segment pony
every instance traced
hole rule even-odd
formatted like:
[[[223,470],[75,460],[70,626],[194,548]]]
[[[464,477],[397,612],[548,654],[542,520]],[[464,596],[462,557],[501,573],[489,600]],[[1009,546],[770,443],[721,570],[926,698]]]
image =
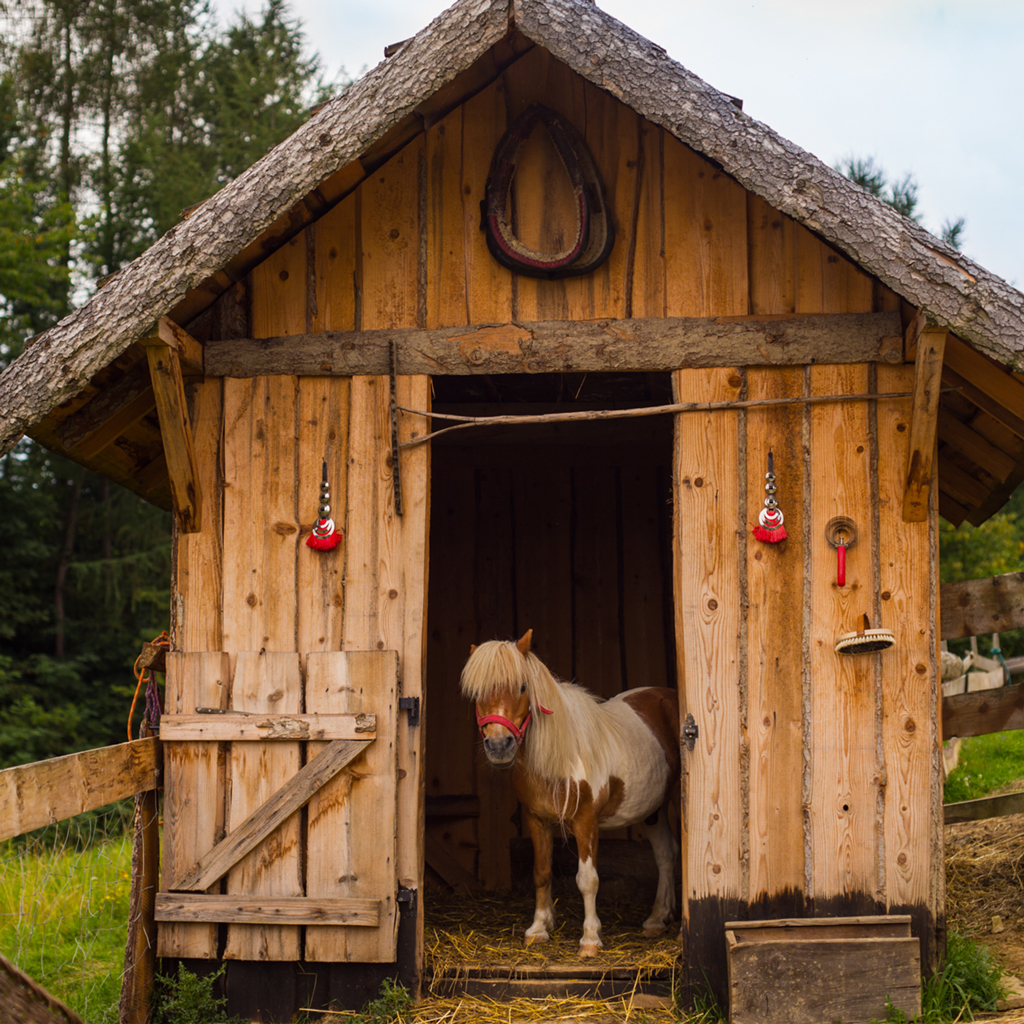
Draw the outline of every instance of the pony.
[[[598,831],[644,822],[658,868],[658,886],[653,908],[642,929],[646,937],[662,935],[675,914],[675,867],[680,847],[668,820],[667,803],[679,786],[680,770],[678,699],[675,690],[652,687],[630,689],[605,701],[576,684],[557,680],[531,649],[532,629],[516,641],[489,641],[472,648],[459,682],[463,695],[474,701],[484,752],[491,765],[512,770],[513,782],[534,852],[535,915],[525,934],[525,945],[547,941],[556,923],[550,885],[554,827],[574,834],[579,858],[576,880],[586,910],[579,955],[591,958],[602,948],[601,923],[596,912]]]

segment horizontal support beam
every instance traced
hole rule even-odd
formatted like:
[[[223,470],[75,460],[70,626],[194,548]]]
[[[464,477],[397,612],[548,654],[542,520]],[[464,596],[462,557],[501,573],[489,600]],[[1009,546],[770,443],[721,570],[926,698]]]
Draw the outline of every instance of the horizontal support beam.
[[[942,584],[940,588],[940,636],[944,641],[984,635],[1024,627],[1024,572],[1015,572],[982,579]]]
[[[1024,728],[1024,684],[1015,684],[991,689],[959,694],[942,698],[942,735],[945,740],[957,736],[962,738]]]
[[[944,824],[948,824],[969,821],[976,821],[1005,816],[1024,812],[1024,791],[1000,796],[990,797],[944,805]]]
[[[156,787],[162,762],[159,741],[151,737],[0,770],[0,842]]]
[[[902,362],[902,338],[899,315],[886,313],[767,317],[657,318],[589,321],[548,321],[422,329],[328,332],[261,339],[212,340],[205,345],[205,369],[208,376],[250,377],[268,375],[341,376],[388,373],[390,345],[397,345],[397,371],[402,374],[454,375],[557,372],[666,371],[684,367],[764,365],[799,365],[817,363]]]
[[[238,741],[375,739],[376,714],[254,714],[226,712],[217,714],[163,714],[160,720],[160,738],[163,742],[174,741]]]
[[[294,812],[307,803],[316,792],[362,752],[372,740],[333,740],[244,821],[210,851],[182,878],[171,887],[175,890],[202,892],[219,880],[243,857],[265,839]]]
[[[316,897],[281,897],[160,892],[156,894],[155,917],[156,922],[316,925],[375,927],[379,926],[381,901],[369,899]]]

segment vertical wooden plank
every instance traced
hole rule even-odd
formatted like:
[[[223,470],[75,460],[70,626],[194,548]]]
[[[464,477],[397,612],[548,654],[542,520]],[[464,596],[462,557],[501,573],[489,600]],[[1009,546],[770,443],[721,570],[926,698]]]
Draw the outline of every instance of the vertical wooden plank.
[[[427,660],[430,718],[426,740],[427,796],[473,794],[479,741],[470,705],[459,692],[458,681],[472,644],[490,637],[477,635],[474,606],[477,597],[473,557],[477,545],[476,522],[478,504],[475,467],[463,457],[464,449],[440,448],[433,453],[432,486],[436,498],[432,514],[430,591],[431,621]],[[470,872],[476,874],[478,849],[477,820],[468,818],[428,822],[428,833]]]
[[[466,283],[466,323],[504,323],[513,319],[513,274],[493,259],[487,247],[485,235],[480,229],[480,201],[484,195],[491,159],[506,125],[506,85],[501,78],[463,103],[461,186],[463,247]]]
[[[210,743],[172,743],[164,746],[164,837],[161,867],[162,888],[166,889],[215,846],[223,819],[223,780],[218,769],[218,746]],[[166,710],[171,713],[194,713],[197,707],[227,707],[229,668],[227,655],[220,652],[169,652],[167,656]],[[205,924],[161,924],[157,936],[159,956],[195,959],[212,959],[217,957],[217,926]]]
[[[537,654],[560,679],[571,679],[575,675],[572,640],[571,490],[567,467],[559,473],[553,472],[554,458],[540,458],[530,463],[517,465],[513,478],[516,574],[516,632],[521,634],[528,629],[534,629],[533,647]]]
[[[926,521],[906,522],[902,518],[903,476],[911,434],[912,399],[878,401],[878,464],[881,627],[894,631],[898,643],[881,656],[883,713],[882,732],[887,778],[884,813],[886,905],[891,912],[912,912],[922,938],[922,962],[932,961],[925,953],[934,947],[934,926],[942,908],[933,889],[934,863],[933,837],[941,826],[935,820],[937,804],[941,812],[941,774],[935,770],[939,730],[937,711],[941,698],[935,655],[935,628],[937,599],[931,539],[935,518],[933,501]],[[913,367],[878,365],[878,393],[911,391]]]
[[[746,454],[747,522],[754,527],[764,502],[769,449],[773,454],[780,507],[784,515],[787,539],[776,544],[761,543],[748,534],[746,545],[748,674],[747,713],[749,745],[749,900],[752,917],[801,916],[805,878],[803,800],[803,686],[804,660],[802,603],[807,525],[804,521],[803,409],[798,405],[749,409],[746,415]],[[804,383],[802,367],[747,369],[747,397],[751,400],[802,396]]]
[[[178,534],[178,592],[174,597],[181,629],[175,639],[177,648],[186,651],[218,651],[222,649],[221,620],[222,497],[223,481],[220,474],[222,419],[222,381],[215,379],[207,379],[194,387],[192,412],[195,450],[199,468],[200,487],[206,497],[203,528],[199,533]],[[167,689],[167,700],[177,699],[171,690]]]
[[[635,317],[666,317],[666,233],[664,201],[664,152],[665,134],[662,129],[641,118],[640,123],[640,146],[635,248],[633,263],[632,293],[628,315]]]
[[[796,303],[795,224],[790,218],[751,193],[747,193],[750,308],[751,315],[795,313]]]
[[[476,521],[476,543],[473,555],[474,570],[473,591],[478,640],[510,637],[517,634],[515,541],[513,507],[515,500],[513,477],[508,456],[500,457],[479,469],[476,475],[477,497],[474,505]],[[512,882],[509,840],[517,834],[511,819],[518,805],[509,773],[495,769],[477,754],[478,735],[475,728],[475,719],[471,717],[467,723],[474,745],[475,790],[481,799],[478,832],[480,849],[479,876],[487,889],[510,889]],[[432,558],[432,567],[438,563]]]
[[[423,157],[423,137],[418,136],[361,184],[360,223],[362,254],[362,329],[373,329],[424,326],[420,321],[420,162]]]
[[[230,794],[226,824],[228,832],[239,825],[300,770],[302,760],[299,742],[234,742],[230,753],[229,770]],[[286,713],[301,711],[302,683],[297,652],[262,652],[238,651],[230,702],[231,710],[259,713]],[[249,895],[303,896],[302,873],[298,853],[300,842],[300,812],[296,812],[227,873],[227,892]],[[300,953],[300,928],[296,926],[256,925],[229,925],[224,958],[240,960],[298,960]]]
[[[608,699],[623,690],[622,653],[620,638],[620,553],[617,548],[619,512],[619,490],[615,467],[578,464],[572,470],[572,607],[573,677],[588,689]]]
[[[666,311],[669,316],[743,315],[748,312],[747,208],[745,190],[699,155],[667,134],[664,141],[664,207],[667,296]]]
[[[313,224],[315,258],[314,279],[315,306],[311,326],[312,331],[338,330],[351,330],[356,328],[357,196],[354,192]]]
[[[839,656],[833,651],[838,634],[861,628],[864,614],[872,616],[878,580],[873,536],[871,470],[873,442],[867,401],[810,406],[810,621],[809,625],[811,697],[810,722],[811,793],[810,822],[811,887],[816,914],[871,912],[878,896],[879,842],[878,800],[881,778],[876,741],[877,655]],[[845,366],[814,366],[809,369],[811,395],[862,394],[868,390],[868,366],[856,364]],[[836,577],[836,553],[825,540],[825,525],[836,515],[853,518],[858,538],[847,554],[846,586],[839,588]]]
[[[397,771],[396,741],[398,652],[390,651],[313,652],[307,656],[306,710],[321,713],[374,713],[377,717],[377,737],[364,753],[321,789],[308,806],[306,897],[315,901],[319,896],[382,899],[379,928],[314,927],[306,928],[305,959],[310,962],[393,961],[394,957],[396,873],[396,805]],[[313,758],[325,744],[308,744],[308,757]]]
[[[676,586],[676,638],[680,677],[684,682],[682,712],[692,714],[699,731],[693,752],[685,754],[683,807],[685,844],[683,900],[685,904],[688,970],[693,981],[725,991],[725,969],[722,924],[737,911],[743,888],[743,796],[741,788],[741,694],[742,676],[740,576],[741,540],[740,478],[736,470],[740,444],[738,411],[681,414],[676,417],[675,462],[676,496],[674,555]],[[681,370],[673,376],[676,400],[729,401],[739,399],[743,383],[739,371],[727,369]]]
[[[297,628],[298,650],[303,656],[312,651],[338,651],[342,644],[344,535],[339,548],[326,552],[313,551],[305,544],[318,513],[323,461],[327,461],[331,514],[337,529],[344,532],[347,503],[347,446],[350,384],[348,378],[306,377],[299,380],[299,416],[297,501],[299,521],[297,563]]]
[[[665,630],[665,599],[662,567],[668,553],[664,535],[659,528],[659,463],[640,462],[621,465],[621,476],[623,593],[621,613],[625,659],[625,687],[672,685],[667,676],[667,656]],[[665,458],[670,460],[671,454],[666,445]]]

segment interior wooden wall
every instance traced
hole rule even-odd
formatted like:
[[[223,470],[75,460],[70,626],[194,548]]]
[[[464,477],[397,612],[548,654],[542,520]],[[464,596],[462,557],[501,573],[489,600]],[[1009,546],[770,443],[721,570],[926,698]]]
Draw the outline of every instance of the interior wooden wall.
[[[543,431],[522,442],[436,445],[432,466],[433,508],[429,597],[427,762],[428,834],[489,888],[507,889],[514,880],[510,876],[509,840],[520,832],[511,819],[517,807],[509,773],[494,770],[483,759],[472,708],[458,692],[459,676],[473,642],[517,637],[532,628],[535,653],[562,679],[572,679],[606,698],[636,685],[675,686],[675,657],[672,633],[671,528],[671,424],[637,420],[644,426],[621,431],[619,443],[545,443]],[[452,796],[463,796],[461,815],[432,816]]]

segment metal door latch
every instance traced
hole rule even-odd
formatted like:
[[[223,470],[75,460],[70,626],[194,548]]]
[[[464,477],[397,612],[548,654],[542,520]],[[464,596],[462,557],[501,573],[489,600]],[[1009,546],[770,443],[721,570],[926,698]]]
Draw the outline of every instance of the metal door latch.
[[[406,710],[409,714],[407,723],[411,726],[419,726],[420,704],[420,698],[416,696],[400,697],[398,701],[399,710]]]
[[[699,735],[699,730],[691,713],[687,713],[682,730],[682,736],[686,744],[687,750],[694,751],[695,742]]]

